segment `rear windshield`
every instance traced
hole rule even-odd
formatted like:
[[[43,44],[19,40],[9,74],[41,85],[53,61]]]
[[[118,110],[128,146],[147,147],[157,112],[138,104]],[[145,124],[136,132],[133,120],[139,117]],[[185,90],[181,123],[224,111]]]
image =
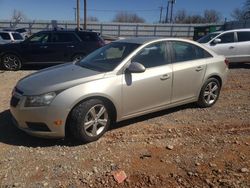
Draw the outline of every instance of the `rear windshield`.
[[[23,36],[22,38],[21,34],[17,33],[12,33],[12,35],[15,41],[16,40],[23,40]]]
[[[7,33],[1,33],[0,31],[0,35],[3,40],[11,40],[10,35]]]

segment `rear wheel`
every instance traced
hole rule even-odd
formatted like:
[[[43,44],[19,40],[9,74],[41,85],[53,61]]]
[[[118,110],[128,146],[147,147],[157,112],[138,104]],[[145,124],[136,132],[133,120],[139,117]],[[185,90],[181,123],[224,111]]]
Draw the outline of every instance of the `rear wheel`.
[[[209,78],[204,84],[201,90],[198,102],[198,105],[201,107],[209,107],[215,104],[219,96],[221,87],[219,81],[217,79],[213,78]]]
[[[109,127],[110,123],[110,115],[108,106],[102,101],[97,99],[90,99],[92,100],[85,101],[76,106],[72,111],[69,124],[70,124],[70,128],[71,132],[75,138],[81,141],[86,142],[91,142],[99,139],[106,131]]]
[[[15,71],[20,70],[22,65],[21,61],[19,57],[13,54],[5,54],[2,58],[2,60],[1,60],[3,68],[10,71]]]

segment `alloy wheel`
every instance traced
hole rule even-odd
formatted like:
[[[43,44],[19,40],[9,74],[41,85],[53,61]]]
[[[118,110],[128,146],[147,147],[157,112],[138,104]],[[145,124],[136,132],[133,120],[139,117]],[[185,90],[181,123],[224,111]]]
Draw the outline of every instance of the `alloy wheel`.
[[[14,55],[7,55],[5,56],[4,56],[3,60],[3,64],[6,69],[9,70],[16,70],[20,69],[21,65],[21,60],[20,62],[19,58]]]
[[[203,97],[204,97],[205,102],[210,105],[211,104],[213,104],[216,100],[218,96],[219,92],[219,87],[217,83],[215,82],[209,82],[206,87],[204,93]]]
[[[83,127],[86,134],[91,137],[95,137],[102,133],[107,125],[108,121],[108,113],[104,105],[100,104],[93,106],[87,113],[84,120],[84,124]]]

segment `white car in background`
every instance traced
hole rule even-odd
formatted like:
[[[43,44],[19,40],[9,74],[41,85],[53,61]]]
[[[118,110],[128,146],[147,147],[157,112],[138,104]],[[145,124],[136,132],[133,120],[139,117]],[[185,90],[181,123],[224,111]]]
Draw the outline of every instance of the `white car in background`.
[[[12,43],[19,42],[23,41],[24,40],[23,36],[19,33],[18,32],[4,31],[0,31],[0,44]]]
[[[212,33],[209,34],[198,40],[199,43],[203,43],[206,46],[211,49],[215,52],[220,55],[224,55],[229,61],[230,63],[249,62],[250,62],[250,29],[238,29],[236,30],[220,31]]]

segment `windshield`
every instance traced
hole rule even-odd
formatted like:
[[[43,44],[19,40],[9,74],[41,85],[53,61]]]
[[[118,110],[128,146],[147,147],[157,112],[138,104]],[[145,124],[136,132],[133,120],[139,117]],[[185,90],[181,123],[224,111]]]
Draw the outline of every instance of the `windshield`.
[[[139,44],[132,43],[118,42],[113,42],[93,52],[83,59],[78,63],[76,64],[82,67],[90,69],[101,72],[108,72],[114,70],[121,62],[124,59],[134,50],[141,45]]]
[[[202,43],[207,43],[208,42],[220,34],[219,32],[215,33],[211,33],[206,35],[198,40],[197,42]]]

